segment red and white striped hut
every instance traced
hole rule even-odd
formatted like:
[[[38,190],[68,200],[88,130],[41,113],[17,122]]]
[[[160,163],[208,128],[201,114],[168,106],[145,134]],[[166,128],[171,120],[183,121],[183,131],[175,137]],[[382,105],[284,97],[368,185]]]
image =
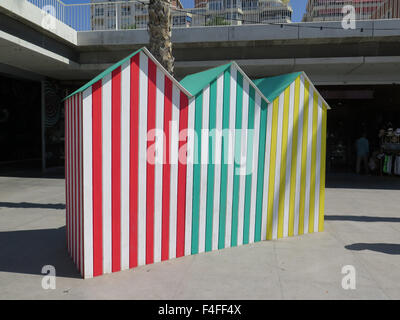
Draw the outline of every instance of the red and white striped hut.
[[[173,128],[177,132],[187,128],[188,116],[188,100],[190,93],[175,80],[149,52],[146,48],[142,48],[106,70],[91,81],[70,95],[65,99],[66,143],[66,222],[68,250],[84,279],[159,261],[183,254],[180,238],[184,236],[182,197],[184,196],[186,169],[184,165],[175,161],[170,165],[158,165],[147,159],[147,150],[151,150],[151,143],[146,136],[152,134],[152,129],[167,127],[172,119],[179,124],[179,128]],[[166,157],[169,158],[169,150],[178,150],[179,145],[185,142],[169,136],[166,129]],[[161,256],[161,236],[172,239],[168,256]],[[171,224],[161,219],[168,219],[170,210],[176,214],[171,216]],[[155,183],[163,179],[168,182],[161,191],[162,185]],[[161,230],[161,225],[171,226],[170,230]],[[171,152],[171,156],[175,156],[178,152]],[[157,134],[154,130],[154,139]]]

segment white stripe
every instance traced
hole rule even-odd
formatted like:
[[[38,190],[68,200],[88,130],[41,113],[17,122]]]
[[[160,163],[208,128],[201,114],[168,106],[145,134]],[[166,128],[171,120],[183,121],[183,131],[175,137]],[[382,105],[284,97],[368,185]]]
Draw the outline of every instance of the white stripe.
[[[226,216],[225,241],[225,247],[227,248],[231,246],[231,239],[232,217],[233,186],[234,170],[234,152],[235,130],[236,104],[237,70],[231,65],[230,74],[230,101],[229,120],[229,124],[228,148],[228,153],[227,182]]]
[[[185,213],[186,211],[185,224],[185,255],[190,255],[191,253],[192,222],[192,216],[193,194],[193,171],[195,139],[198,139],[195,135],[194,129],[195,125],[195,100],[194,98],[189,101],[188,112],[188,130],[187,151],[188,155],[187,159],[186,194],[186,206]]]
[[[237,246],[243,244],[243,234],[244,216],[245,194],[246,171],[247,163],[247,138],[248,134],[247,130],[248,122],[249,93],[249,82],[245,80],[243,82],[243,93],[242,116],[241,144],[241,149],[240,172],[236,172],[236,174],[240,174],[239,193],[238,218],[238,227]]]
[[[84,228],[83,232],[84,254],[84,277],[89,278],[93,277],[93,194],[92,171],[92,87],[90,87],[83,92],[83,132],[82,136],[83,148],[83,194],[84,198],[83,203],[84,207],[83,210]]]
[[[317,137],[317,143],[316,166],[316,175],[315,198],[314,221],[314,232],[318,232],[319,228],[319,210],[320,194],[321,162],[321,150],[322,144],[321,146],[322,132],[322,115],[323,109],[321,98],[319,98],[318,104]]]
[[[282,157],[282,148],[283,122],[284,102],[285,92],[282,92],[279,97],[278,122],[277,134],[276,153],[276,157],[275,164],[276,162],[275,172],[274,191],[273,206],[272,239],[278,239],[278,231],[279,209],[280,182],[280,176]]]
[[[146,184],[147,178],[146,174],[147,156],[147,119],[148,105],[147,101],[148,95],[148,58],[144,53],[140,52],[139,73],[139,128],[138,151],[138,175],[139,179],[138,188],[138,265],[144,265],[146,260]]]
[[[267,117],[266,148],[266,152],[264,162],[264,181],[263,196],[262,223],[261,236],[261,240],[267,240],[267,221],[268,215],[273,214],[268,209],[269,187],[270,165],[271,152],[272,130],[273,104],[273,103],[268,104]]]
[[[304,78],[305,77],[301,76],[300,83],[299,107],[298,120],[298,130],[297,153],[296,176],[295,200],[294,221],[294,236],[299,234],[300,196],[301,190],[302,156],[302,144],[303,140],[302,137],[303,133],[304,117],[304,99],[305,93]]]
[[[284,218],[283,236],[286,237],[288,236],[289,222],[290,197],[291,183],[291,172],[292,156],[293,134],[293,117],[294,107],[295,85],[294,81],[290,86],[289,107],[288,130],[287,152],[286,163],[286,170],[285,193]]]
[[[163,164],[164,133],[163,129],[164,113],[164,94],[165,74],[157,67],[157,75],[156,84],[157,88],[156,93],[156,128],[159,134],[156,137],[157,156],[155,164],[155,181],[154,214],[154,262],[157,262],[161,261],[161,246],[162,224],[162,186]]]
[[[216,111],[215,109],[216,114],[215,149],[214,180],[214,192],[213,215],[212,238],[212,250],[218,250],[219,223],[220,199],[220,193],[221,185],[220,187],[221,175],[221,159],[222,137],[222,128],[223,106],[224,82],[224,74],[222,74],[217,80]]]
[[[207,178],[208,156],[208,150],[209,134],[208,130],[209,120],[209,94],[210,86],[207,86],[203,91],[203,106],[202,123],[201,154],[201,169],[200,192],[200,197],[199,220],[199,253],[204,252],[205,250],[205,243],[206,221],[206,213],[207,191]]]
[[[83,214],[84,214],[83,209],[83,107],[83,95],[81,92],[79,95],[79,106],[80,104],[79,111],[80,122],[79,135],[79,148],[80,148],[79,152],[80,156],[79,158],[80,178],[80,182],[79,180],[80,186],[80,229],[79,227],[80,235],[80,269],[82,276],[84,271],[83,268],[84,268],[83,257],[84,259],[83,250],[83,221],[84,223]]]
[[[121,174],[121,249],[121,270],[129,269],[129,204],[130,184],[129,186],[130,166],[130,91],[130,61],[128,61],[122,65],[121,72]]]
[[[103,227],[103,273],[112,273],[112,233],[111,229],[112,225],[111,206],[111,196],[112,192],[111,177],[111,161],[112,163],[111,154],[112,150],[111,143],[111,120],[112,116],[111,107],[112,83],[111,78],[111,74],[107,74],[102,81],[102,211],[103,219],[102,223]]]
[[[170,188],[170,223],[169,228],[170,232],[169,237],[169,258],[171,259],[176,257],[176,246],[177,242],[176,238],[177,222],[177,198],[178,176],[178,162],[179,140],[179,126],[180,104],[180,92],[179,88],[175,85],[173,85],[172,90],[172,120],[174,128],[171,133],[171,151],[170,153],[172,158],[171,161],[170,171],[171,175]]]
[[[249,243],[253,243],[255,235],[255,226],[256,206],[257,188],[258,166],[259,141],[260,133],[260,125],[261,103],[261,97],[257,92],[255,95],[254,122],[254,131],[252,163],[252,174],[251,197],[250,207],[249,238]]]
[[[309,95],[309,105],[304,107],[309,107],[308,116],[308,122],[307,145],[307,149],[306,182],[305,207],[304,218],[304,234],[307,234],[309,230],[309,226],[310,204],[311,180],[312,149],[312,145],[313,115],[313,90],[310,84]]]

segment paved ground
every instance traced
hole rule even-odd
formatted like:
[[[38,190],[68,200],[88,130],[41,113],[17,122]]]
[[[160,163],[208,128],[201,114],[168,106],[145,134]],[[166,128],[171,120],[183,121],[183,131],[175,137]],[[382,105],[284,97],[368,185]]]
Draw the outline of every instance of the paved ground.
[[[351,185],[343,188],[343,177],[330,178],[327,191],[325,232],[275,241],[270,241],[182,258],[88,280],[81,280],[65,250],[65,223],[64,180],[33,177],[0,177],[0,299],[203,299],[400,299],[400,178],[376,180],[366,177],[359,179],[350,176]],[[55,265],[57,272],[56,290],[44,290],[41,286],[41,267],[47,264]],[[341,286],[342,277],[341,270],[344,265],[353,265],[356,269],[356,290],[344,290]],[[361,189],[366,186],[375,189]]]

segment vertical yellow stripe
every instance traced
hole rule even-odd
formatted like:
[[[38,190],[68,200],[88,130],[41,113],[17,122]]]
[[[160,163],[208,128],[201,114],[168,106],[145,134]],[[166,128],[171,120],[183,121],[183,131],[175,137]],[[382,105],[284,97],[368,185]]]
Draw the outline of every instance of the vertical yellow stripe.
[[[310,233],[314,232],[315,196],[316,190],[316,176],[317,146],[318,124],[318,107],[319,109],[318,103],[319,95],[314,90],[313,107],[312,130],[312,142],[311,177],[310,200],[310,207],[309,224],[308,229]]]
[[[309,102],[309,82],[306,80],[304,80],[305,84],[304,95],[304,104],[300,107],[304,109],[303,120],[302,146],[301,165],[301,179],[300,198],[299,221],[299,230],[298,234],[300,235],[304,233],[304,224],[305,202],[306,183],[307,165],[307,145],[308,141],[307,137],[308,129],[308,124]]]
[[[283,236],[284,215],[285,199],[286,170],[287,147],[288,137],[288,132],[289,110],[290,86],[284,91],[284,106],[283,115],[282,138],[282,142],[281,146],[277,146],[281,149],[281,160],[280,177],[279,198],[278,221],[278,238],[282,238]]]
[[[295,82],[295,91],[293,116],[292,149],[292,153],[291,176],[291,180],[290,187],[291,185],[290,196],[289,220],[289,224],[288,235],[293,237],[294,231],[294,217],[295,201],[296,179],[297,155],[298,132],[299,122],[299,105],[300,83],[300,77],[298,77]]]
[[[323,105],[322,117],[321,148],[321,162],[320,185],[320,193],[319,216],[319,232],[322,232],[324,229],[324,220],[325,198],[325,185],[326,163],[326,141],[327,119],[327,106]]]
[[[273,214],[274,194],[275,186],[274,188],[275,180],[275,168],[277,148],[277,136],[278,120],[279,102],[279,98],[276,98],[273,103],[273,112],[271,124],[272,125],[271,136],[271,144],[270,148],[271,148],[270,162],[269,183],[268,208],[267,215],[267,238],[268,240],[272,239],[273,221]]]

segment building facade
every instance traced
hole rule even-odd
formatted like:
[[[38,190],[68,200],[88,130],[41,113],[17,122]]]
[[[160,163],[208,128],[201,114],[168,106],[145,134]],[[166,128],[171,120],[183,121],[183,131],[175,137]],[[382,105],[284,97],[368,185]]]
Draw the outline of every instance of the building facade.
[[[344,6],[349,5],[354,6],[357,20],[376,19],[385,19],[400,18],[400,0],[308,0],[305,14],[302,20],[306,22],[319,21],[339,21],[343,18],[343,14],[342,10]]]
[[[192,25],[236,25],[247,24],[270,23],[290,23],[293,10],[286,0],[195,0],[195,8],[191,10],[192,14]]]
[[[119,0],[91,0],[91,26],[92,30],[128,29],[143,29],[147,28],[148,20],[148,6],[149,0],[144,0],[140,2],[136,1],[127,1],[124,3]],[[172,8],[171,14],[173,19],[173,24],[175,27],[180,26],[189,26],[190,22],[190,14],[178,11],[184,8],[179,0],[171,0]]]

